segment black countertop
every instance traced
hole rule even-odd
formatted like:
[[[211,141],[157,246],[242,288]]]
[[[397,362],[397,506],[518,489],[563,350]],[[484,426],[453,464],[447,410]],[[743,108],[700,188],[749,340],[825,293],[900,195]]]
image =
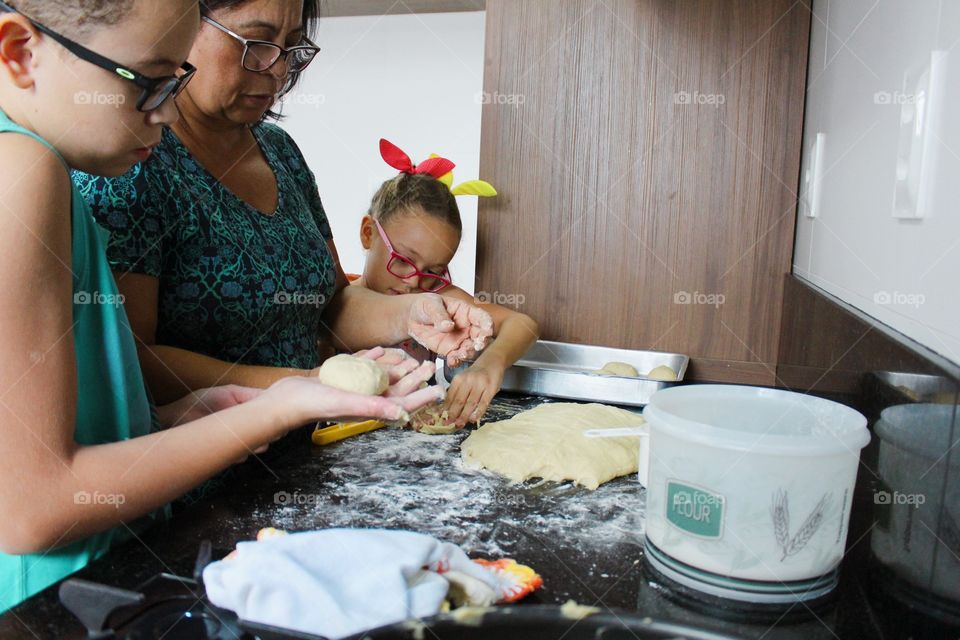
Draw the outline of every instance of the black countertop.
[[[634,476],[620,478],[593,491],[549,483],[513,486],[498,478],[464,469],[459,462],[459,442],[467,435],[431,436],[392,429],[381,429],[320,448],[309,443],[310,428],[291,434],[264,456],[245,463],[225,476],[221,488],[86,567],[77,577],[130,589],[161,572],[190,576],[201,540],[208,539],[221,554],[267,525],[292,531],[341,526],[403,528],[423,532],[460,545],[473,557],[511,557],[536,569],[544,578],[544,588],[529,598],[528,603],[560,604],[574,598],[578,603],[692,625],[739,637],[772,639],[958,637],[956,633],[930,626],[895,603],[884,602],[872,593],[866,537],[870,508],[856,506],[872,496],[871,488],[858,489],[841,583],[832,599],[815,607],[799,604],[788,610],[760,613],[708,602],[661,579],[644,563],[642,549],[645,497]],[[83,627],[59,604],[55,585],[0,616],[0,638],[85,638]],[[540,398],[501,394],[492,406],[486,420],[499,420],[544,401]]]

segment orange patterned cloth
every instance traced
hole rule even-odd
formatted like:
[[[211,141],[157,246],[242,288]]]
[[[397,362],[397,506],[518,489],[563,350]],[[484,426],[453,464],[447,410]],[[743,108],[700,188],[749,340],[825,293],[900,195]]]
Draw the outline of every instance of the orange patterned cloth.
[[[505,558],[497,560],[474,559],[473,562],[492,570],[506,581],[512,582],[513,586],[507,588],[502,594],[501,603],[512,603],[520,600],[542,587],[543,583],[542,577],[531,568],[517,563],[512,559]]]

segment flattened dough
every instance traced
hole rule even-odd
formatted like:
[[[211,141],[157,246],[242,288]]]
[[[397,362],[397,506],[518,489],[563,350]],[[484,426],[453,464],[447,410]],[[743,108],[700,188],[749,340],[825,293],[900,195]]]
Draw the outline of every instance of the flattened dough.
[[[595,489],[601,484],[614,478],[636,472],[638,467],[639,439],[635,437],[587,438],[582,435],[587,429],[642,425],[645,421],[640,415],[621,409],[600,404],[546,403],[504,421],[489,423],[477,429],[461,445],[462,459],[468,468],[485,468],[505,476],[515,483],[535,477],[558,482],[570,480],[589,489]]]
[[[615,361],[612,361],[607,363],[600,369],[594,372],[603,375],[610,375],[626,377],[639,377],[639,373],[635,367],[627,363]]]
[[[660,365],[651,370],[646,377],[653,380],[664,381],[677,381],[677,373],[670,367],[666,365]]]
[[[320,366],[319,377],[321,383],[346,391],[367,395],[380,395],[388,388],[389,380],[387,372],[372,360],[347,354],[339,354],[328,359]]]

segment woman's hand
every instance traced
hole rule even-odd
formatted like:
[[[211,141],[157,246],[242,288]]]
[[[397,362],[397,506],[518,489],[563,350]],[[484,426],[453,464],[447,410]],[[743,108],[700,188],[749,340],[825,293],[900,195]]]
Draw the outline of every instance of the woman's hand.
[[[431,362],[421,363],[401,349],[386,349],[382,347],[377,347],[372,349],[358,352],[353,355],[371,359],[387,370],[390,385],[383,395],[389,398],[404,398],[421,388],[435,374],[435,365]]]
[[[465,301],[433,294],[417,294],[411,297],[412,301],[408,316],[408,332],[411,337],[430,350],[446,357],[447,363],[451,366],[456,366],[461,362],[472,358],[482,350],[493,333],[493,320],[488,313]]]
[[[483,417],[489,404],[500,389],[506,368],[496,365],[477,362],[455,376],[448,390],[446,401],[443,408],[448,412],[447,422],[462,427],[469,422],[477,422]]]
[[[324,385],[315,377],[291,376],[276,382],[262,394],[261,398],[295,412],[296,420],[304,424],[313,420],[350,421],[366,419],[376,419],[390,422],[409,419],[409,414],[422,407],[442,399],[443,393],[439,386],[419,388],[433,376],[435,367],[431,362],[418,365],[413,361],[414,369],[409,371],[410,363],[403,363],[390,369],[390,386],[382,396],[355,394]]]
[[[359,351],[353,354],[358,357],[365,357],[373,360],[379,364],[389,368],[399,365],[409,366],[409,364],[419,365],[419,362],[401,349],[393,348],[375,347],[375,348]]]
[[[161,428],[165,429],[187,423],[231,407],[241,404],[259,396],[264,390],[234,385],[224,385],[195,391],[172,403],[156,408]]]
[[[401,349],[379,347],[358,351],[353,356],[371,359],[389,373],[391,384],[398,381],[411,372],[417,369],[421,363]],[[322,366],[303,373],[306,377],[317,377]]]

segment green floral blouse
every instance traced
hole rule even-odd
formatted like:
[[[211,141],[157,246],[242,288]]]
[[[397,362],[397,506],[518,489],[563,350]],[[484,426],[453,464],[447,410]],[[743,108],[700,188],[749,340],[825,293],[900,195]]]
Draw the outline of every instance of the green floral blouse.
[[[232,193],[200,165],[170,129],[164,131],[162,141],[151,158],[117,179],[74,173],[74,180],[100,224],[110,232],[108,255],[114,270],[150,275],[159,279],[157,344],[178,347],[229,362],[308,369],[320,365],[316,345],[322,313],[335,291],[335,264],[326,242],[333,239],[313,175],[291,137],[276,125],[262,123],[252,131],[276,178],[280,199],[274,215],[264,215]]]

